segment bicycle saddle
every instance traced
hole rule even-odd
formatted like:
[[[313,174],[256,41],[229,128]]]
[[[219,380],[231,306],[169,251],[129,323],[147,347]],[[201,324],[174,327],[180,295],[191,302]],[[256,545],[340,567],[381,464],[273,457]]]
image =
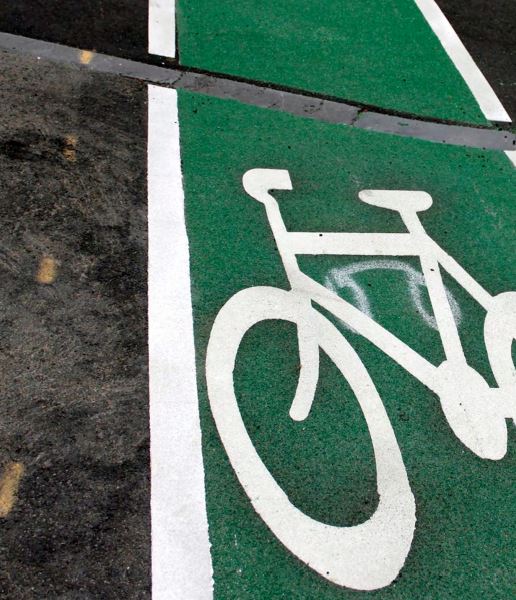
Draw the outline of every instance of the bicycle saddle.
[[[424,211],[432,205],[432,197],[427,193],[423,191],[389,190],[363,190],[358,193],[360,200],[370,205],[402,212],[408,211],[413,212]]]

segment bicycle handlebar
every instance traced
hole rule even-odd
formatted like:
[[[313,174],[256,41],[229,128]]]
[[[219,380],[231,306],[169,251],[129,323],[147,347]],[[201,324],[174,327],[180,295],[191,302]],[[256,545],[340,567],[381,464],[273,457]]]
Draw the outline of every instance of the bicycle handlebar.
[[[359,192],[359,197],[363,202],[379,207],[394,210],[401,213],[414,213],[428,209],[432,204],[432,198],[428,193],[421,191],[395,190],[363,190]],[[269,194],[269,190],[292,190],[292,184],[288,170],[255,168],[247,171],[243,176],[242,181],[244,189],[250,196],[264,204],[276,203],[275,199]]]
[[[370,190],[364,189],[357,194],[362,202],[378,207],[393,210],[399,212],[418,212],[426,210],[432,206],[432,197],[427,193],[423,191],[395,190]]]
[[[271,200],[276,201],[269,193],[270,190],[293,190],[289,173],[287,170],[271,169],[251,169],[244,174],[242,179],[243,187],[248,194],[255,199],[265,204],[270,203]]]

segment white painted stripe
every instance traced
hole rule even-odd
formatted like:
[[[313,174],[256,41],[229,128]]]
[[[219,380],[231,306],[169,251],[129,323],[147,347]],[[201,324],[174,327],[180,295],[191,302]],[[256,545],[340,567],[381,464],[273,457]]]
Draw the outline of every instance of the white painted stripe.
[[[149,53],[171,58],[175,58],[176,52],[175,27],[175,0],[149,0],[148,29],[148,39]]]
[[[412,256],[418,256],[418,251],[410,234],[383,233],[337,233],[287,232],[285,238],[290,250],[296,254],[318,255],[327,254],[332,255],[401,256],[405,255]]]
[[[195,359],[190,283],[188,242],[184,216],[184,202],[180,158],[177,91],[149,85],[148,166],[148,202],[149,252],[148,291],[151,460],[152,576],[152,600],[210,600],[212,596],[212,571],[205,498]]]
[[[505,153],[514,166],[516,167],[516,150],[512,151],[506,151]]]
[[[434,0],[415,0],[417,5],[444,48],[450,58],[470,89],[486,118],[493,121],[511,122],[511,119],[492,88],[466,49],[451,25],[439,7]]]

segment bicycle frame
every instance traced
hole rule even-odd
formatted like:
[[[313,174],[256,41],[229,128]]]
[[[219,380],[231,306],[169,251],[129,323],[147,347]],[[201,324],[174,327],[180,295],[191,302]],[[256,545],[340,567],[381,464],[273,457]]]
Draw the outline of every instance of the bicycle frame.
[[[478,373],[468,366],[440,272],[442,266],[487,312],[493,304],[493,297],[427,234],[416,212],[427,209],[433,201],[425,192],[389,191],[363,191],[359,195],[362,200],[374,205],[395,210],[400,215],[409,233],[357,233],[291,232],[286,229],[277,201],[269,193],[269,189],[292,189],[288,171],[255,169],[246,173],[243,180],[244,187],[250,195],[264,204],[268,220],[292,290],[311,308],[312,300],[333,314],[375,345],[431,390],[442,397],[443,393],[442,371],[438,376],[438,368],[370,317],[302,272],[297,261],[296,255],[408,256],[419,257],[445,354],[448,372],[454,370],[473,392],[480,386],[481,390],[487,385]],[[516,414],[511,398],[504,392],[496,397],[496,412],[515,418]],[[299,332],[300,353],[303,365],[303,355],[314,357],[314,349],[310,349],[310,332]],[[296,406],[293,402],[292,418],[304,418],[308,410]],[[388,201],[380,201],[374,194],[387,196]],[[316,386],[316,376],[311,376],[312,386]],[[397,197],[405,199],[406,203],[400,202]]]
[[[406,256],[419,257],[447,360],[457,363],[467,363],[439,269],[439,264],[478,302],[488,311],[493,297],[479,284],[427,234],[415,212],[398,210],[409,232],[400,234],[388,233],[337,233],[315,232],[290,232],[286,230],[277,201],[271,195],[265,204],[267,217],[292,290],[316,302],[345,322],[360,334],[368,339],[420,381],[435,392],[435,371],[436,367],[375,321],[352,305],[306,275],[299,268],[296,255]]]

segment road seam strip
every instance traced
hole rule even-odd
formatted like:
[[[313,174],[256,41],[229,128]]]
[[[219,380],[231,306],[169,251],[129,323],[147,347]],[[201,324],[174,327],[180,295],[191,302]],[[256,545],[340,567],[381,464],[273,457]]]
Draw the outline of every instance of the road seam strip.
[[[288,91],[213,74],[196,72],[192,70],[162,67],[94,52],[87,64],[80,59],[84,50],[7,33],[0,33],[0,50],[33,56],[38,60],[43,59],[84,69],[89,71],[117,75],[141,81],[204,94],[223,99],[229,99],[263,108],[277,110],[294,115],[330,123],[346,125],[366,130],[435,142],[483,149],[511,151],[516,149],[516,135],[510,131],[432,121],[381,112],[339,101],[298,92]]]

